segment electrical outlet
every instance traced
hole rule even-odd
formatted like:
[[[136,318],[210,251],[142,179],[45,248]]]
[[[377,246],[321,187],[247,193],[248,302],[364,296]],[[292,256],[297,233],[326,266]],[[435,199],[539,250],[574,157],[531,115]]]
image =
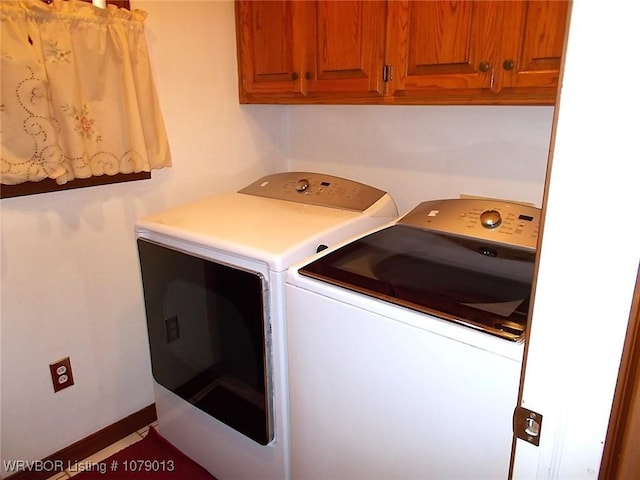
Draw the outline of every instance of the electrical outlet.
[[[49,365],[53,384],[54,392],[57,392],[74,384],[73,376],[69,357],[65,357]]]

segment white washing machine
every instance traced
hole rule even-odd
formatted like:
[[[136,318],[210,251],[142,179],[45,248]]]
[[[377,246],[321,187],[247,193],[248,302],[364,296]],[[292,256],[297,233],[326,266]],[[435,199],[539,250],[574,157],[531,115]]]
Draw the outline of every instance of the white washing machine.
[[[508,478],[512,436],[512,416],[517,403],[523,347],[523,335],[527,325],[540,212],[537,208],[493,200],[457,199],[422,203],[400,219],[325,252],[310,262],[303,262],[289,269],[286,291],[292,458],[292,479],[371,480],[495,480]]]
[[[383,191],[346,179],[315,173],[288,172],[264,177],[238,192],[214,196],[161,212],[138,221],[136,228],[147,320],[159,431],[163,436],[219,479],[278,480],[290,478],[287,375],[284,305],[286,269],[294,263],[311,256],[317,251],[396,218],[397,210],[391,197]]]

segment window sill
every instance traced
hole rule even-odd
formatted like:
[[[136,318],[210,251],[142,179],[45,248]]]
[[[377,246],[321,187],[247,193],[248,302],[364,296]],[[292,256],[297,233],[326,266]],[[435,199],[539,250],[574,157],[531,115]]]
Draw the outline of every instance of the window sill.
[[[26,182],[15,185],[0,185],[0,198],[10,198],[29,195],[88,187],[148,179],[152,178],[150,172],[140,172],[140,173],[108,175],[97,176],[84,179],[75,179],[59,186],[53,179],[47,179],[37,182]]]
[[[151,172],[142,172],[130,174],[118,174],[111,176],[105,175],[92,177],[85,179],[76,179],[63,185],[58,185],[53,179],[47,179],[37,182],[26,182],[16,185],[0,185],[0,198],[10,198],[59,191],[124,182],[142,180],[151,178]],[[130,9],[130,4],[129,0],[107,0],[107,4],[114,5],[120,8]],[[91,3],[91,0],[83,0],[83,1]],[[47,4],[51,1],[44,0]]]

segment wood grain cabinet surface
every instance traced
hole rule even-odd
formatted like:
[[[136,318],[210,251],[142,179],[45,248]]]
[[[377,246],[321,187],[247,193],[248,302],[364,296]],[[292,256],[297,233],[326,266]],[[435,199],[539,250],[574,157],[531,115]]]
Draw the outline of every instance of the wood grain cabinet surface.
[[[241,103],[326,104],[458,104],[553,105],[555,101],[569,5],[565,0],[494,1],[486,0],[355,1],[337,0],[297,1],[293,0],[265,1],[236,1],[236,26],[238,53],[239,94]]]

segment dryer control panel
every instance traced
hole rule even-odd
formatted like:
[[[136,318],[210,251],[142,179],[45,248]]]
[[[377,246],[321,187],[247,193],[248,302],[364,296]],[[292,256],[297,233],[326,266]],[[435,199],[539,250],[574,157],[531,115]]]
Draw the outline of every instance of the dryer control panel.
[[[384,196],[386,192],[370,186],[344,178],[324,174],[308,172],[283,172],[264,177],[242,189],[238,193],[265,197],[307,204],[351,210],[363,212],[369,208]]]
[[[541,209],[532,206],[498,200],[484,199],[447,199],[423,202],[408,213],[401,219],[397,223],[450,234],[476,238],[530,250],[536,250],[540,224]]]

